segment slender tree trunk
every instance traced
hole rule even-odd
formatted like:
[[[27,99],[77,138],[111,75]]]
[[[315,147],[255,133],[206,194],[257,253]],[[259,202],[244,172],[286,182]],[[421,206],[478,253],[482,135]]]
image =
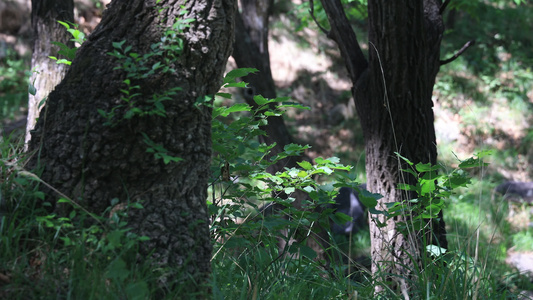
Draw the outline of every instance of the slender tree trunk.
[[[47,96],[63,78],[68,68],[67,64],[58,64],[48,56],[53,56],[58,57],[59,47],[52,44],[51,42],[58,42],[73,47],[73,43],[69,41],[71,36],[62,25],[56,21],[73,22],[73,11],[74,5],[72,0],[32,0],[32,9],[31,16],[34,38],[32,61],[31,65],[33,73],[30,78],[30,84],[33,84],[36,89],[35,95],[29,94],[28,111],[25,140],[25,148],[27,149],[31,135],[30,131],[35,127],[36,120]]]
[[[247,103],[253,107],[257,106],[253,99],[254,95],[261,95],[267,98],[277,98],[276,87],[271,73],[269,51],[268,47],[269,19],[273,4],[273,0],[241,0],[241,6],[242,12],[237,14],[236,21],[235,39],[233,56],[239,68],[255,68],[260,71],[256,74],[247,75],[243,80],[249,84],[249,88],[244,91],[244,97]],[[268,124],[262,128],[267,134],[260,137],[260,141],[270,145],[276,142],[276,146],[272,149],[271,154],[268,158],[283,152],[286,145],[293,143],[293,139],[286,126],[282,116],[272,116],[267,118]],[[302,157],[295,157],[291,156],[276,163],[267,169],[271,173],[275,173],[279,171],[283,171],[285,167],[295,167],[297,161],[301,161]]]
[[[242,79],[249,84],[249,88],[244,91],[245,102],[254,107],[258,106],[252,98],[256,95],[261,95],[267,98],[277,98],[276,88],[271,71],[268,45],[269,31],[269,20],[274,0],[241,0],[241,6],[242,12],[236,15],[235,38],[233,56],[239,68],[255,68],[260,71],[256,74],[249,75]],[[293,138],[289,132],[282,116],[271,116],[267,118],[268,124],[261,128],[267,134],[259,137],[260,141],[268,145],[276,144],[266,159],[274,156],[284,151],[284,146],[294,143]],[[329,244],[327,232],[322,229],[315,231],[307,241],[307,245],[315,251],[318,259],[328,260],[325,250]],[[287,168],[297,167],[297,162],[307,159],[304,154],[300,156],[290,156],[277,162],[266,170],[271,173],[282,172]],[[302,201],[309,197],[305,192],[299,191],[289,196],[295,197],[294,206],[300,209]],[[279,247],[283,250],[286,244],[284,239]]]
[[[49,96],[48,102],[39,119],[30,144],[30,151],[36,151],[29,166],[42,168],[42,180],[94,213],[102,214],[115,198],[122,204],[140,201],[145,208],[128,210],[129,224],[135,233],[151,237],[150,241],[141,243],[140,254],[144,257],[150,253],[155,262],[176,272],[166,278],[191,291],[198,289],[195,284],[204,284],[210,271],[211,246],[206,205],[207,186],[211,156],[211,108],[204,105],[196,105],[197,101],[218,92],[227,58],[231,54],[236,0],[167,0],[157,1],[131,0],[114,0],[104,14],[103,19],[79,50],[76,57],[64,79]],[[129,53],[143,55],[154,52],[151,46],[161,41],[163,31],[170,29],[177,19],[194,19],[179,37],[183,40],[183,52],[166,63],[162,60],[177,52],[166,52],[161,56],[153,56],[144,62],[147,69],[130,77],[132,86],[137,86],[133,107],[147,113],[126,117],[131,108],[123,99],[127,74],[119,60],[107,53],[115,51],[114,44],[124,41],[123,49],[131,46]],[[165,94],[171,98],[163,102],[165,117],[149,113],[155,109],[152,100],[159,95],[163,95],[172,89],[176,94]],[[178,162],[167,163],[146,151],[151,149],[157,153],[183,159]],[[161,68],[153,74],[149,72],[158,61],[175,71],[163,72]],[[166,43],[155,48],[179,45],[178,41],[167,38]],[[43,188],[51,202],[59,197],[54,192]],[[114,117],[106,119],[98,111],[113,113]],[[61,213],[62,208],[57,204],[55,209]]]
[[[366,155],[367,186],[370,191],[382,194],[383,198],[378,201],[378,209],[387,210],[386,203],[399,202],[415,197],[397,190],[398,183],[412,183],[416,179],[399,169],[406,168],[394,153],[398,152],[415,163],[421,162],[435,164],[437,156],[433,114],[431,97],[436,75],[439,69],[439,50],[443,31],[442,18],[439,13],[440,1],[434,0],[383,1],[372,0],[368,2],[369,22],[369,57],[367,61],[360,49],[357,39],[350,27],[339,0],[321,0],[331,25],[329,36],[337,42],[354,85],[352,90],[365,137]],[[383,282],[394,282],[390,287],[408,297],[410,288],[408,282],[412,277],[413,265],[419,261],[425,244],[437,244],[446,249],[445,229],[442,215],[424,232],[412,231],[403,235],[397,228],[397,222],[410,222],[411,214],[387,220],[382,214],[374,217],[387,225],[380,229],[374,221],[370,224],[372,248],[372,273],[383,277]],[[376,291],[381,292],[383,287],[378,287]]]

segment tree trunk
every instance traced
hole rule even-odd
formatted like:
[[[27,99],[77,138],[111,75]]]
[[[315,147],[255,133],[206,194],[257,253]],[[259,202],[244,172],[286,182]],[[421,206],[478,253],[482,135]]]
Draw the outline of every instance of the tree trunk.
[[[435,164],[437,156],[433,114],[432,91],[439,65],[439,52],[443,29],[442,18],[439,12],[440,0],[376,1],[368,2],[369,22],[369,57],[367,61],[347,20],[339,0],[322,0],[331,25],[330,35],[337,43],[345,60],[354,86],[352,90],[365,137],[367,182],[369,190],[383,195],[376,208],[387,211],[385,203],[405,201],[416,195],[401,193],[397,188],[398,183],[412,183],[417,179],[399,170],[406,167],[393,152],[398,152],[416,164],[420,162]],[[390,287],[408,297],[409,287],[406,280],[412,278],[413,265],[420,259],[425,244],[436,244],[447,248],[443,218],[434,221],[436,226],[424,232],[411,231],[407,236],[398,231],[397,222],[403,221],[409,224],[410,214],[388,220],[382,215],[376,215],[378,221],[386,223],[386,227],[379,228],[374,221],[370,224],[372,248],[372,271],[374,275],[383,275],[385,280],[395,283]],[[377,292],[383,291],[378,285]]]
[[[53,56],[58,57],[59,47],[50,43],[57,42],[73,47],[73,43],[69,41],[71,36],[62,25],[56,21],[73,22],[74,17],[73,12],[74,5],[72,0],[32,0],[32,9],[31,16],[34,38],[32,60],[31,64],[33,73],[30,78],[30,84],[33,84],[36,89],[35,95],[29,94],[27,123],[26,124],[25,146],[26,150],[31,137],[30,131],[35,127],[36,120],[44,104],[39,105],[62,79],[69,67],[65,64],[58,64],[48,56]]]
[[[273,4],[273,0],[241,0],[241,6],[242,12],[238,14],[236,18],[235,39],[233,56],[239,68],[255,68],[260,71],[256,74],[251,74],[242,79],[248,83],[249,88],[244,91],[244,97],[247,103],[253,107],[257,107],[257,105],[253,100],[254,95],[261,95],[267,98],[277,98],[276,87],[271,72],[268,45],[269,19]],[[267,159],[284,151],[284,147],[289,144],[293,143],[293,139],[286,126],[282,116],[271,116],[267,118],[268,124],[260,129],[265,131],[266,135],[260,137],[260,141],[269,145],[276,143]],[[297,166],[296,162],[302,160],[302,157],[297,157],[291,156],[279,161],[268,168],[268,172],[273,174],[279,171],[283,171],[285,167],[291,168]]]
[[[211,108],[205,105],[195,105],[197,101],[217,92],[222,82],[223,71],[232,47],[236,1],[232,0],[163,0],[154,5],[155,1],[131,0],[115,0],[110,5],[100,23],[78,51],[77,55],[64,79],[49,96],[47,107],[41,114],[30,144],[30,151],[37,151],[29,166],[43,168],[41,179],[92,212],[102,214],[115,198],[124,204],[140,201],[145,209],[128,211],[129,225],[135,233],[151,237],[150,241],[141,243],[140,253],[143,257],[151,253],[157,264],[180,272],[168,275],[167,279],[193,291],[194,284],[204,284],[210,271],[211,246],[206,205],[207,187],[211,154]],[[155,63],[171,57],[177,52],[166,52],[162,55],[149,57],[143,65],[149,67],[144,71],[130,71],[131,86],[140,86],[131,93],[140,93],[129,106],[124,100],[127,74],[124,69],[116,69],[122,63],[107,53],[115,51],[113,44],[124,41],[123,48],[131,46],[131,53],[143,54],[153,53],[151,46],[161,41],[163,32],[171,28],[176,19],[194,19],[179,37],[183,39],[183,52],[165,64],[175,71],[148,73]],[[171,99],[163,102],[165,117],[149,113],[155,111],[152,99],[158,95],[168,95]],[[150,149],[157,153],[183,159],[178,162],[165,163],[162,159],[155,159]],[[147,113],[127,117],[130,105]],[[161,49],[164,45],[179,46],[179,42],[168,38],[155,50]],[[105,119],[97,110],[115,114],[112,118]],[[58,199],[52,191],[46,190],[48,200]],[[165,93],[176,88],[175,94]],[[57,204],[55,210],[62,210]]]
[[[407,195],[396,188],[398,183],[414,184],[416,180],[412,175],[398,171],[409,167],[393,154],[397,152],[415,162],[437,164],[437,156],[432,97],[433,86],[439,69],[439,52],[443,29],[442,19],[438,12],[440,6],[433,0],[425,1],[410,1],[410,3],[392,2],[388,5],[374,1],[369,2],[370,36],[371,47],[369,51],[370,66],[368,75],[369,97],[374,104],[368,105],[369,101],[358,100],[359,107],[367,106],[360,114],[365,132],[368,185],[371,190],[383,194],[379,209],[386,210],[385,203],[415,198],[417,195]],[[434,243],[442,247],[447,247],[442,217],[439,226],[434,226],[427,232],[410,231],[409,235],[400,234],[397,228],[397,222],[403,221],[409,225],[410,215],[405,215],[396,219],[388,220],[386,228],[378,228],[375,223],[371,225],[372,255],[374,263],[372,267],[373,274],[401,274],[399,282],[401,291],[405,296],[410,292],[406,280],[410,279],[414,268],[413,264],[419,259],[427,244]],[[379,214],[378,221],[385,222],[385,216]],[[438,237],[438,241],[433,241],[431,231]],[[383,261],[390,263],[385,267],[379,263]]]
[[[252,98],[257,94],[271,99],[277,97],[276,88],[271,71],[268,45],[269,31],[269,20],[272,9],[273,0],[241,0],[241,8],[242,12],[237,14],[235,28],[235,39],[233,56],[239,68],[256,68],[260,72],[246,76],[243,80],[248,83],[249,88],[244,90],[245,101],[252,107],[258,107]],[[282,116],[269,116],[267,125],[261,127],[267,134],[259,137],[260,142],[270,145],[275,144],[266,160],[284,151],[284,146],[294,143],[293,139],[286,126]],[[319,260],[328,260],[325,249],[329,248],[329,238],[326,231],[318,228],[307,240],[307,245],[315,251]],[[299,156],[290,156],[279,161],[269,167],[267,171],[272,174],[283,171],[287,168],[298,167],[297,162],[309,159],[303,154]],[[295,197],[294,207],[301,209],[301,202],[309,197],[306,192],[298,191],[289,196]],[[286,244],[284,240],[280,244],[281,251],[285,249]],[[271,108],[276,107],[272,104]]]

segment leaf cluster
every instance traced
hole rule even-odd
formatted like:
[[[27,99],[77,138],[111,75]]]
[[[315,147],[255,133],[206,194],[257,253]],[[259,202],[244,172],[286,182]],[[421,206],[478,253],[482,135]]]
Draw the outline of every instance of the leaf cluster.
[[[298,253],[309,259],[314,259],[316,255],[315,251],[306,245],[306,240],[319,228],[329,228],[329,220],[343,224],[351,218],[342,213],[335,213],[331,205],[339,186],[349,186],[359,189],[358,184],[348,173],[353,167],[341,164],[338,158],[316,158],[314,163],[306,161],[298,161],[295,167],[287,167],[273,174],[267,171],[273,164],[289,159],[297,159],[308,147],[295,144],[286,145],[280,153],[272,153],[275,146],[259,142],[258,137],[266,134],[263,129],[268,123],[269,117],[282,115],[285,109],[289,107],[306,108],[297,103],[288,102],[287,98],[267,99],[258,95],[253,98],[256,106],[240,103],[229,106],[215,106],[213,110],[212,133],[214,156],[212,161],[211,194],[208,204],[212,222],[211,231],[215,240],[221,242],[216,244],[217,253],[231,253],[233,249],[247,249],[261,251],[258,244],[274,246],[279,239],[297,239],[279,253],[293,254]],[[233,87],[246,88],[246,84],[236,79],[257,71],[253,69],[237,69],[228,73],[224,80],[224,87]],[[304,200],[295,207],[294,202],[298,193],[306,195]],[[376,203],[375,196],[367,194],[367,203]],[[232,94],[218,93],[217,97],[229,98]],[[288,230],[288,235],[281,235],[279,230]],[[328,182],[320,184],[319,177]]]
[[[50,42],[54,45],[58,46],[60,49],[57,53],[66,57],[61,59],[54,56],[49,56],[50,59],[57,61],[57,64],[62,64],[71,65],[72,60],[76,57],[76,53],[79,46],[72,48],[60,42]],[[60,24],[65,27],[68,33],[70,33],[73,38],[69,40],[80,45],[84,43],[86,39],[85,34],[79,30],[79,25],[69,22],[56,21]]]

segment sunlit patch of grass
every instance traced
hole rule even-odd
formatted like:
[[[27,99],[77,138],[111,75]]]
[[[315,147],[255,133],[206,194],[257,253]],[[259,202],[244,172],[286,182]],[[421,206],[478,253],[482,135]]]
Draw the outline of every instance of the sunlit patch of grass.
[[[513,236],[513,246],[515,250],[520,251],[532,251],[533,249],[533,234],[531,229],[528,230],[519,232],[514,235]]]

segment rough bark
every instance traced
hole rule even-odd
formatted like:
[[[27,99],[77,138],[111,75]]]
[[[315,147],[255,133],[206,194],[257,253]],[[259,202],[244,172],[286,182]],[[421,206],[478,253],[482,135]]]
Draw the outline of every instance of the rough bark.
[[[396,190],[398,183],[411,183],[416,179],[398,169],[405,168],[393,152],[398,152],[415,163],[436,163],[437,154],[434,124],[433,105],[431,97],[436,75],[439,69],[439,52],[443,29],[442,19],[439,13],[440,0],[379,1],[368,1],[369,25],[369,59],[365,58],[345,16],[339,0],[321,0],[331,25],[330,37],[337,42],[354,85],[352,90],[365,138],[367,182],[370,191],[382,194],[383,198],[378,201],[377,209],[386,210],[385,203],[398,202],[415,197]],[[387,224],[384,228],[378,228],[375,222],[371,222],[372,272],[376,275],[383,275],[393,283],[391,288],[408,297],[409,287],[405,279],[411,278],[414,264],[421,256],[424,244],[434,243],[447,248],[443,218],[435,221],[431,229],[423,232],[412,231],[405,235],[397,230],[397,221],[409,221],[410,215],[388,220],[382,215],[377,215],[378,220]],[[383,289],[378,286],[377,293]]]
[[[59,48],[50,42],[58,42],[73,47],[73,43],[69,41],[71,36],[62,25],[56,21],[73,22],[74,17],[73,12],[74,5],[72,0],[32,0],[32,8],[31,17],[34,40],[32,59],[31,65],[33,73],[30,78],[30,83],[34,85],[36,89],[35,95],[29,94],[27,123],[26,124],[25,147],[26,149],[32,134],[30,132],[35,126],[36,120],[44,104],[39,105],[62,79],[67,71],[68,66],[65,64],[58,64],[48,56],[53,56],[58,57]]]
[[[134,0],[115,0],[110,5],[100,23],[78,51],[77,55],[64,79],[49,96],[47,107],[41,114],[31,140],[30,151],[37,151],[29,165],[43,168],[41,179],[92,212],[100,214],[116,199],[125,204],[140,200],[145,209],[128,211],[129,224],[137,234],[148,236],[151,240],[141,244],[140,254],[142,258],[151,253],[156,263],[177,272],[166,278],[194,292],[194,284],[204,284],[210,271],[211,246],[206,205],[207,187],[211,154],[211,108],[203,105],[196,106],[194,102],[218,91],[227,59],[231,52],[236,0],[162,0],[156,5],[164,9],[159,13],[154,1]],[[131,46],[131,53],[145,54],[151,52],[151,45],[160,41],[162,31],[172,25],[176,18],[194,18],[183,34],[183,53],[168,65],[177,72],[156,73],[145,78],[132,78],[132,85],[140,85],[137,107],[151,108],[149,100],[155,95],[177,87],[181,89],[165,103],[166,116],[136,116],[124,120],[125,108],[117,108],[123,102],[121,89],[125,89],[126,72],[114,69],[120,62],[106,53],[114,51],[112,43],[126,40],[124,47]],[[155,143],[163,146],[169,156],[180,157],[183,161],[166,163],[147,152],[148,146],[143,140],[143,132]],[[97,109],[109,112],[115,107],[114,126],[109,126]],[[49,201],[58,198],[52,191],[46,190]],[[152,57],[149,66],[156,62],[157,57]],[[58,205],[54,209],[61,211]]]

